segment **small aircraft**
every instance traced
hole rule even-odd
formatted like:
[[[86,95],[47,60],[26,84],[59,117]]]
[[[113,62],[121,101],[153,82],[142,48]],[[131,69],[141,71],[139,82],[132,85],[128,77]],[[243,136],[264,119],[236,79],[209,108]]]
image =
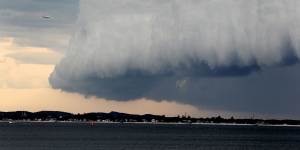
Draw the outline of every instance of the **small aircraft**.
[[[43,19],[52,19],[52,17],[50,16],[45,15],[47,16],[42,16]]]

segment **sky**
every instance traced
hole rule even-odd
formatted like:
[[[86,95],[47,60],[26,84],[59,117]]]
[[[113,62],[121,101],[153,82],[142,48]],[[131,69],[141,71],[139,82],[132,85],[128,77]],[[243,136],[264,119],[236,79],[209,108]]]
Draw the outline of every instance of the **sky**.
[[[203,0],[199,1],[191,0],[170,0],[166,1],[154,0],[149,1],[139,0],[110,1],[102,0],[0,0],[0,111],[6,111],[25,110],[29,111],[56,110],[76,113],[117,111],[129,113],[144,114],[148,113],[174,116],[185,113],[197,117],[221,115],[227,117],[233,116],[239,117],[282,118],[300,119],[300,82],[299,78],[300,74],[299,58],[300,54],[300,31],[298,27],[300,23],[300,12],[297,8],[300,4],[297,0],[286,1],[282,0],[251,1],[243,0]],[[50,19],[42,18],[50,15]]]

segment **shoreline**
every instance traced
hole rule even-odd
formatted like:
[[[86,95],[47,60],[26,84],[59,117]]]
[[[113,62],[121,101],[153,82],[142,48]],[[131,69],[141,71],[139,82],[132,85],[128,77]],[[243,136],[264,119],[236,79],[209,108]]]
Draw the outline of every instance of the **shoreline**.
[[[263,126],[270,127],[300,127],[300,125],[279,124],[245,124],[227,123],[186,123],[178,122],[180,123],[164,122],[123,122],[106,122],[88,121],[25,121],[21,120],[9,121],[5,121],[1,120],[0,123],[14,124],[23,123],[57,123],[76,124],[86,124],[90,125],[99,124],[136,124],[155,125],[205,125],[210,126],[208,125],[215,126],[258,126],[265,127]]]

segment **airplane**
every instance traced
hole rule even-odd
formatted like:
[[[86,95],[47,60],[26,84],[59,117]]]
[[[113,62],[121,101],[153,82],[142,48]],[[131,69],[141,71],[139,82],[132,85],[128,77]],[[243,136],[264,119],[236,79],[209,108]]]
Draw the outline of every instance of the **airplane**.
[[[52,17],[50,16],[42,16],[43,19],[52,19]]]

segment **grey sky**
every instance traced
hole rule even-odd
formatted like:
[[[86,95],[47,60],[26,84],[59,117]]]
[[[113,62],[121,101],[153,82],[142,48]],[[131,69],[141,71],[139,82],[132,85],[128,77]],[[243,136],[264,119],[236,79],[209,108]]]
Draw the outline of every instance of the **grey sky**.
[[[78,14],[78,0],[23,0],[19,1],[13,0],[0,0],[0,36],[5,37],[14,37],[18,44],[25,46],[33,46],[48,47],[58,51],[63,51],[67,46],[68,41]],[[50,20],[41,19],[45,15],[51,16],[54,18]]]

